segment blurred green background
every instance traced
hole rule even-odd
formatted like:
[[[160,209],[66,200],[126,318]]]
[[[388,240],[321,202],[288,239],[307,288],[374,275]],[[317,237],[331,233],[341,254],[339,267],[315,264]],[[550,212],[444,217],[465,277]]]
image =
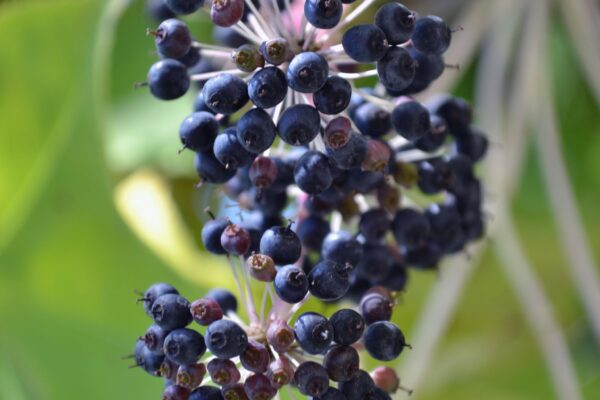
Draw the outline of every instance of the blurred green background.
[[[170,282],[189,298],[201,297],[209,285],[229,284],[223,260],[211,258],[199,246],[200,209],[219,194],[196,190],[190,153],[177,156],[177,125],[188,114],[193,97],[171,103],[156,102],[144,89],[134,90],[133,83],[142,81],[154,58],[152,41],[144,33],[152,23],[145,16],[142,1],[72,0],[0,1],[0,399],[5,400],[42,399],[159,399],[162,384],[137,370],[129,370],[120,357],[131,352],[132,344],[149,324],[132,292],[158,280]],[[462,295],[462,299],[415,399],[546,399],[555,397],[549,372],[508,280],[492,251],[487,251]],[[512,208],[521,242],[552,305],[567,340],[583,395],[588,399],[600,399],[600,351],[572,280],[539,166],[537,151],[530,147]],[[597,264],[600,256],[600,111],[558,12],[553,12],[549,17],[548,50],[543,61],[550,69],[563,150],[587,236]],[[428,295],[450,271],[442,269],[442,274],[412,273],[412,282],[395,316],[409,338]],[[473,100],[477,90],[477,59],[454,87],[457,93]],[[472,4],[432,2],[414,5],[452,15]],[[210,26],[201,16],[190,21],[196,35],[208,41]],[[465,37],[471,34],[468,26],[463,26]],[[502,152],[501,142],[491,151]]]

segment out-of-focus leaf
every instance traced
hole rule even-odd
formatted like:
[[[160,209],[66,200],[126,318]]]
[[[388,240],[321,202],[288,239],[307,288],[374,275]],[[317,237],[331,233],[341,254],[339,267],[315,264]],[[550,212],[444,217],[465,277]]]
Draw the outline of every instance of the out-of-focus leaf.
[[[93,59],[97,44],[112,27],[97,25],[106,3],[100,0],[62,0],[50,2],[11,3],[0,10],[0,44],[3,54],[0,70],[0,234],[0,312],[2,319],[0,334],[0,358],[21,367],[16,371],[28,398],[53,399],[93,399],[154,398],[163,384],[138,370],[130,371],[120,357],[131,352],[135,340],[150,322],[135,301],[134,288],[141,289],[156,280],[169,280],[190,297],[200,295],[202,288],[193,293],[139,243],[116,213],[112,200],[112,186],[104,160],[98,120],[95,112],[98,108],[92,71],[101,60]],[[7,399],[19,399],[15,379],[3,390],[13,390]]]

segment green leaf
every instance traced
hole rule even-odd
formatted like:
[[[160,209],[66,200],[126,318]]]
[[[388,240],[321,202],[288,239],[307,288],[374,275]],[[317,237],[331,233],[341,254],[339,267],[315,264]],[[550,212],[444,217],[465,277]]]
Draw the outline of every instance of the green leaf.
[[[118,216],[113,203],[111,175],[105,163],[101,129],[103,117],[96,115],[102,109],[95,79],[104,62],[101,57],[112,28],[102,16],[105,9],[114,14],[113,2],[82,0],[61,0],[51,2],[11,3],[0,10],[0,46],[3,50],[3,60],[0,64],[0,225],[0,312],[2,319],[0,356],[3,396],[52,399],[154,398],[160,391],[163,383],[147,376],[141,370],[129,371],[120,357],[131,352],[135,340],[150,322],[135,302],[134,288],[142,289],[154,281],[167,280],[191,295],[196,295],[142,245]]]

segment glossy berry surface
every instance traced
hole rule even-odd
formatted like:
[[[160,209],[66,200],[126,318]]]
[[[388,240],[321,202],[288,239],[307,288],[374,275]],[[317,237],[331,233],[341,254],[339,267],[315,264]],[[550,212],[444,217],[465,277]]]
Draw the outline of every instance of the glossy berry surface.
[[[292,231],[290,227],[275,226],[265,231],[260,241],[260,253],[270,256],[277,265],[285,265],[294,263],[299,259],[301,251],[301,243],[296,233]]]
[[[189,311],[189,302],[181,296],[177,294],[166,294],[157,298],[153,304],[150,313],[156,324],[160,326],[163,329],[168,331],[185,327],[192,321],[192,317]]]
[[[156,97],[162,100],[174,100],[186,94],[190,86],[190,78],[188,74],[186,66],[180,62],[172,59],[166,59],[157,62],[151,67],[148,73],[148,83],[151,93]]]
[[[388,42],[385,33],[377,25],[371,24],[356,25],[345,32],[342,40],[342,44],[348,56],[361,63],[370,63],[379,61],[385,56],[388,50]]]
[[[214,355],[221,358],[230,358],[241,355],[248,343],[248,338],[246,333],[240,326],[233,322],[228,320],[220,320],[214,322],[208,326],[205,335],[205,340],[206,346],[210,351]]]
[[[343,10],[342,2],[339,0],[306,0],[304,6],[304,14],[308,21],[315,27],[323,29],[329,29],[337,25],[341,18]]]
[[[227,115],[232,114],[241,109],[249,100],[246,83],[238,77],[227,73],[223,73],[207,81],[203,88],[203,94],[206,105],[214,112]]]
[[[435,16],[427,16],[418,19],[415,25],[414,31],[411,37],[412,42],[416,49],[424,53],[438,55],[446,52],[450,45],[452,34],[451,30],[442,18]]]
[[[403,333],[400,330],[397,326],[390,322],[386,321],[379,321],[368,327],[365,333],[364,340],[365,346],[370,355],[374,358],[383,361],[389,361],[398,357],[406,345]]]
[[[328,319],[318,313],[308,312],[299,316],[294,325],[294,329],[296,337],[301,347],[309,354],[320,354],[324,352],[333,339],[333,328]]]
[[[163,58],[170,58],[177,59],[185,56],[190,51],[192,40],[190,32],[186,24],[176,19],[169,19],[162,22],[153,34],[155,38],[156,49]]]
[[[164,351],[167,358],[176,363],[182,365],[187,365],[195,363],[204,353],[206,349],[203,336],[199,333],[193,330],[185,328],[172,331],[166,338],[164,344]]]
[[[312,52],[304,52],[295,56],[290,63],[286,75],[289,87],[301,93],[313,93],[320,89],[326,82],[328,77],[329,69],[327,61],[319,54]]]
[[[284,301],[292,304],[300,301],[307,295],[309,286],[307,277],[303,270],[293,265],[289,265],[284,267],[279,268],[275,277],[274,286],[277,295]]]
[[[375,16],[375,23],[384,33],[390,45],[398,45],[404,43],[410,39],[414,29],[416,17],[414,13],[405,6],[396,2],[391,2],[381,6]]]
[[[219,125],[213,114],[203,111],[195,112],[188,116],[181,124],[179,130],[179,134],[181,142],[185,148],[195,151],[203,151],[208,150],[212,147],[219,130]]]
[[[306,145],[312,141],[319,133],[320,125],[320,116],[317,110],[313,106],[299,104],[288,108],[284,111],[279,120],[277,125],[277,129],[281,139],[287,143],[295,146]]]

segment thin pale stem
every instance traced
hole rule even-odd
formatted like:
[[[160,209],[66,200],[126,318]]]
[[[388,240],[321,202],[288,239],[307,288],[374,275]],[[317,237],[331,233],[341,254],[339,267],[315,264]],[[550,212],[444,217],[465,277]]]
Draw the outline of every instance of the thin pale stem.
[[[378,74],[377,70],[375,69],[357,73],[342,73],[344,72],[337,73],[337,76],[349,80],[354,80],[369,77],[377,76]]]
[[[247,74],[247,72],[242,71],[238,69],[233,69],[229,70],[219,71],[215,71],[199,74],[195,74],[190,76],[191,81],[200,81],[209,79],[222,74],[243,75]]]
[[[331,37],[357,18],[373,4],[378,0],[363,0],[360,4],[347,15],[337,26],[332,29],[325,35],[321,39],[321,43],[326,43]]]
[[[246,312],[249,317],[251,316],[251,311],[244,292],[234,264],[233,260],[231,256],[227,255],[227,258],[237,289],[243,305]]]
[[[245,263],[244,259],[241,254],[238,258],[240,262],[240,267],[243,273],[244,281],[246,292],[249,313],[248,313],[251,323],[255,324],[259,324],[259,318],[255,307],[255,303],[253,294],[251,288],[250,281],[250,277],[246,267],[245,268]]]

